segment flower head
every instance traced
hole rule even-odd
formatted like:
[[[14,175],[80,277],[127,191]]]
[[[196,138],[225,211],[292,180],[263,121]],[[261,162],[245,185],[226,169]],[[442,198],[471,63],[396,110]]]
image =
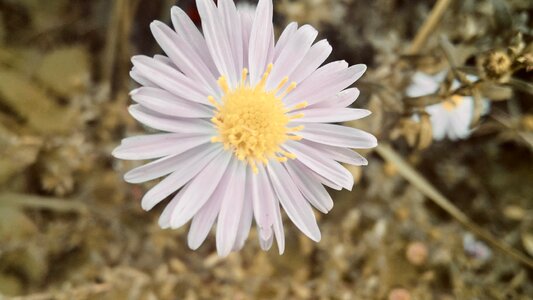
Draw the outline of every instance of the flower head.
[[[171,10],[174,30],[159,22],[151,23],[153,34],[167,56],[134,56],[131,77],[143,86],[130,93],[136,103],[130,107],[130,114],[140,122],[163,133],[127,138],[113,153],[116,158],[135,160],[158,159],[125,174],[125,180],[133,184],[166,177],[144,195],[141,207],[149,210],[178,190],[162,213],[159,223],[162,228],[177,228],[192,220],[188,238],[189,248],[196,249],[201,245],[216,221],[216,243],[218,252],[222,257],[243,247],[254,218],[258,228],[260,246],[269,250],[275,238],[281,254],[284,250],[284,234],[280,205],[294,224],[306,235],[317,242],[321,238],[312,207],[326,213],[332,208],[333,202],[323,185],[339,190],[353,188],[353,176],[338,162],[366,166],[367,160],[348,148],[371,148],[377,145],[375,137],[358,129],[326,123],[335,123],[363,118],[371,113],[367,110],[346,108],[355,101],[360,92],[355,88],[348,88],[367,70],[364,65],[349,66],[345,61],[336,61],[320,67],[333,50],[325,39],[314,44],[318,32],[309,25],[289,24],[275,43],[272,19],[273,9],[271,0],[260,0],[254,14],[236,8],[232,0],[218,0],[218,6],[211,0],[197,0],[203,31],[203,36],[183,11],[176,7]]]
[[[433,139],[439,141],[447,137],[451,140],[464,139],[470,136],[472,131],[470,127],[474,116],[475,105],[473,97],[454,95],[440,103],[428,106],[424,109],[429,114],[432,127]],[[417,71],[413,77],[411,85],[407,89],[406,94],[410,97],[419,97],[433,94],[439,90],[441,83],[445,80],[446,72],[441,72],[433,76],[428,75]],[[487,113],[490,105],[488,101],[484,98],[482,115]],[[460,84],[458,81],[453,81],[451,89],[459,88]],[[474,81],[478,78],[474,76],[468,76],[469,80]]]

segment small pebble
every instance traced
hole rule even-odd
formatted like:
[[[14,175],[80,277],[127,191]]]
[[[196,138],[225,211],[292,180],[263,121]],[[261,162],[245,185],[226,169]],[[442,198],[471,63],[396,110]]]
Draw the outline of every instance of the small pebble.
[[[411,298],[410,292],[408,290],[401,288],[397,288],[392,290],[391,290],[388,296],[388,300],[410,300]]]
[[[409,244],[406,250],[406,257],[408,261],[412,264],[416,266],[420,266],[424,264],[427,260],[428,256],[428,249],[426,245],[420,242],[414,242]]]

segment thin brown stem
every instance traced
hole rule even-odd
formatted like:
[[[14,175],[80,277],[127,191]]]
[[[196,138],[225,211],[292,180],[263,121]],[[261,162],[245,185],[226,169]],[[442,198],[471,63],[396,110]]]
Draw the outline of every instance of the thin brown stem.
[[[431,34],[439,24],[443,16],[450,4],[451,4],[452,0],[438,0],[430,13],[428,17],[417,33],[410,47],[407,52],[407,54],[412,55],[416,54],[420,51],[427,41]]]

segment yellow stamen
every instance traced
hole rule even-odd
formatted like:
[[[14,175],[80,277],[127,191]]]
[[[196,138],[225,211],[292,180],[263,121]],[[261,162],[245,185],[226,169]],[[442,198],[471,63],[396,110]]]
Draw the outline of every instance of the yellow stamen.
[[[464,99],[464,97],[457,95],[453,95],[447,100],[442,103],[443,107],[448,111],[453,111],[456,107],[460,105]]]
[[[291,140],[296,141],[300,141],[304,138],[303,137],[295,135],[291,136],[289,136],[288,139]]]
[[[275,90],[267,91],[265,87],[273,67],[270,63],[262,78],[254,87],[247,80],[248,70],[243,69],[241,79],[241,83],[235,87],[230,87],[225,76],[221,76],[217,81],[223,93],[218,102],[212,95],[208,99],[215,107],[215,114],[211,121],[218,130],[218,135],[210,139],[214,143],[222,143],[225,149],[232,151],[235,157],[249,165],[251,169],[256,175],[259,171],[257,163],[267,164],[270,158],[284,163],[289,159],[295,159],[296,155],[282,150],[280,146],[288,140],[298,140],[302,138],[292,133],[303,130],[303,126],[291,128],[286,127],[290,120],[301,118],[304,114],[286,115],[290,111],[306,107],[307,103],[303,102],[288,110],[282,102],[282,97],[277,95],[289,81],[288,77],[283,78]],[[297,85],[293,83],[285,90],[284,95],[291,91]]]
[[[286,111],[289,112],[300,109],[306,108],[308,106],[308,102],[303,102],[299,103],[293,107]]]
[[[289,93],[296,88],[297,84],[296,82],[292,82],[289,86],[283,93],[281,96],[281,98],[283,98]]]
[[[291,116],[290,117],[291,120],[303,118],[305,115],[302,113],[301,113]]]

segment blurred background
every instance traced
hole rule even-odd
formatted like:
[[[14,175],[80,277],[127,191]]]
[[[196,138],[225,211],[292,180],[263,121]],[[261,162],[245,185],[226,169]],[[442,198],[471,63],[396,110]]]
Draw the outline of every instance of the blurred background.
[[[370,69],[356,85],[363,92],[354,107],[371,109],[373,116],[353,124],[378,136],[380,148],[362,153],[370,161],[368,168],[349,167],[357,182],[353,192],[333,192],[335,207],[329,215],[318,215],[323,238],[319,244],[305,238],[288,220],[285,224],[287,243],[285,255],[260,250],[254,228],[244,249],[221,260],[216,254],[213,235],[196,253],[186,248],[186,229],[160,230],[157,224],[162,205],[147,213],[141,210],[140,199],[150,185],[128,185],[121,176],[139,163],[114,160],[110,154],[123,137],[145,131],[127,114],[128,92],[136,86],[128,76],[131,55],[162,53],[149,32],[149,23],[156,18],[169,24],[170,8],[178,4],[199,24],[194,1],[142,0],[0,0],[0,299],[392,299],[530,299],[533,294],[533,71],[533,2],[526,0],[372,0],[274,0],[277,35],[289,21],[313,24],[335,49],[330,60],[346,59],[350,64],[365,63]],[[433,142],[431,124],[422,110],[436,97],[408,98],[405,91],[416,71],[432,74],[451,70],[449,77],[460,81],[463,94],[490,102],[490,112],[473,116],[474,133],[465,140]],[[468,83],[464,74],[476,75],[476,84]]]

